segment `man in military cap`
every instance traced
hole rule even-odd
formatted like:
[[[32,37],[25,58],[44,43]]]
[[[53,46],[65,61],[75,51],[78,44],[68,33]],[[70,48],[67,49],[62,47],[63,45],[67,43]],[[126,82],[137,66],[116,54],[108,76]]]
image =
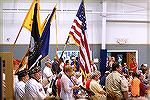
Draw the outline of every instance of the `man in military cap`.
[[[26,98],[25,100],[42,100],[46,98],[47,96],[45,93],[42,83],[40,81],[42,75],[41,70],[41,68],[37,63],[34,67],[29,70],[29,75],[30,79],[29,80],[25,86]]]
[[[29,78],[28,74],[28,70],[27,69],[23,69],[25,70],[22,70],[15,74],[19,75],[18,76],[18,78],[19,82],[15,85],[15,100],[23,100],[25,95],[25,85]]]
[[[116,62],[112,64],[112,73],[109,74],[106,78],[106,85],[105,83],[106,87],[106,91],[108,94],[107,100],[128,100],[128,82],[126,78],[122,75],[121,76],[122,70],[122,66],[118,64],[120,63]]]

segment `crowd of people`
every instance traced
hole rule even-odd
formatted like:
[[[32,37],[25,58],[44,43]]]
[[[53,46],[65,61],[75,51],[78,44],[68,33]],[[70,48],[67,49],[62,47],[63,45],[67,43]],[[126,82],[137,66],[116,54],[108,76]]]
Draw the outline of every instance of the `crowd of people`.
[[[42,70],[41,67],[38,62],[33,68],[29,69],[31,70],[27,69],[26,68],[14,74],[14,96],[15,100],[67,100],[84,99],[82,98],[89,100],[148,100],[149,92],[149,84],[148,75],[149,68],[144,64],[142,64],[138,69],[138,67],[134,58],[132,59],[131,64],[127,65],[127,63],[120,64],[119,62],[116,62],[114,57],[108,57],[108,61],[106,67],[105,75],[101,76],[101,73],[96,66],[92,60],[91,62],[91,66],[92,72],[87,74],[83,74],[80,68],[80,65],[78,57],[72,57],[71,60],[67,59],[63,60],[64,59],[59,59],[54,58],[53,62],[49,59],[45,62],[45,66]]]
[[[149,69],[147,65],[148,64],[141,64],[141,66],[138,66],[134,57],[132,58],[130,63],[129,64],[128,66],[126,62],[122,63],[124,64],[116,63],[115,58],[110,56],[109,58],[108,56],[107,68],[106,74],[104,77],[106,77],[105,79],[101,78],[101,85],[105,87],[108,92],[109,95],[109,92],[112,96],[111,97],[113,98],[113,95],[116,98],[116,97],[120,100],[119,98],[123,98],[135,100],[148,100],[149,84]],[[104,80],[106,81],[104,85]],[[111,73],[109,74],[107,74],[107,73]],[[112,100],[111,98],[110,100]],[[117,99],[113,99],[115,100]],[[120,85],[122,86],[119,86]]]

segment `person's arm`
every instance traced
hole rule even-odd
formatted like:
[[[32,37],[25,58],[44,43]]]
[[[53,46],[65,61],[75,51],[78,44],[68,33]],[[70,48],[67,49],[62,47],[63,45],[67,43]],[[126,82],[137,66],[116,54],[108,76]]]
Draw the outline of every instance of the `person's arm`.
[[[79,86],[75,85],[71,87],[73,90],[74,88],[74,90],[79,88]]]
[[[16,86],[15,92],[19,95],[20,98],[23,98],[25,95],[25,91],[24,87],[20,87]]]
[[[105,92],[101,86],[97,83],[93,84],[91,84],[90,89],[93,90],[97,91],[97,93],[101,94],[105,94]]]
[[[41,83],[44,88],[47,84],[51,83],[47,80],[42,80],[42,83]]]
[[[121,89],[123,96],[125,99],[126,100],[128,100],[128,83],[127,79],[123,76],[121,78]]]

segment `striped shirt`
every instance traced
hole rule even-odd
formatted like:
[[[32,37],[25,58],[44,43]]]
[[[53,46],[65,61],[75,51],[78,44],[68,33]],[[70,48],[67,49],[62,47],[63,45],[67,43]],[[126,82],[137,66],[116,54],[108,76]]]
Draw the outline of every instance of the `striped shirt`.
[[[25,83],[22,81],[20,81],[16,84],[15,89],[15,100],[23,100],[23,99],[25,95]]]
[[[29,80],[26,84],[25,86],[26,98],[25,100],[41,100],[47,97],[46,96],[46,95],[41,83],[38,82],[34,79],[33,78],[29,79]]]

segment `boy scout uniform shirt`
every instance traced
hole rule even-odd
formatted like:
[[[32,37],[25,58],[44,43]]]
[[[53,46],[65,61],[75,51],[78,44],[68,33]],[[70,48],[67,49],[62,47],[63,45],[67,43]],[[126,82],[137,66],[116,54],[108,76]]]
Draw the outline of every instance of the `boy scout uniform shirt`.
[[[109,74],[106,78],[106,85],[105,83],[106,87],[106,91],[108,92],[108,91],[112,92],[118,96],[116,97],[123,98],[123,96],[122,92],[128,91],[128,82],[126,78],[118,72],[117,71],[113,71],[113,72]]]
[[[92,99],[99,100],[106,100],[106,96],[104,94],[100,94],[101,91],[104,91],[100,84],[98,84],[100,83],[95,80],[93,78],[90,83],[90,88],[95,94]]]
[[[29,79],[29,80],[26,84],[25,86],[26,98],[25,100],[44,100],[42,99],[46,98],[47,95],[46,95],[41,83],[38,82],[34,79],[33,78]]]

